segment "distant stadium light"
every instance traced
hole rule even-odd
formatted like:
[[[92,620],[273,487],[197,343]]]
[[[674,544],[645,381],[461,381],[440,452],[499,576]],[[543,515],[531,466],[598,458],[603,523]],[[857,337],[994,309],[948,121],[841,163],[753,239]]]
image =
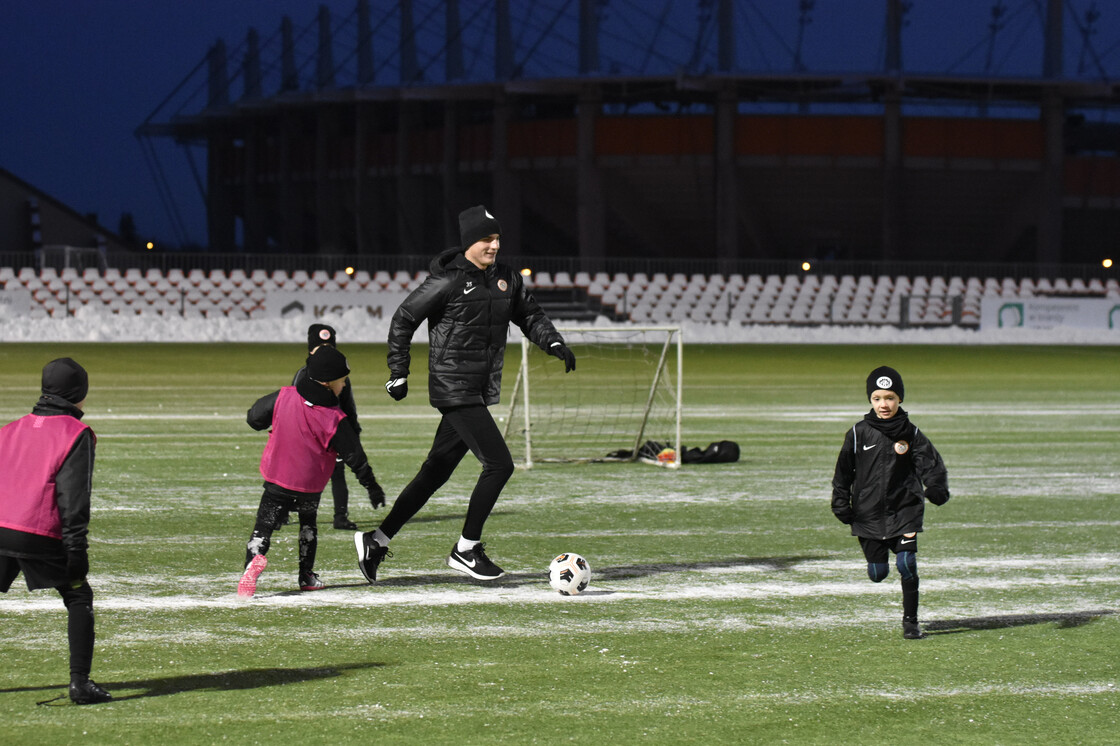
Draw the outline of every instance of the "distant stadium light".
[[[1113,265],[1113,261],[1109,258],[1105,258],[1102,262],[1102,266],[1105,268],[1111,268]]]
[[[147,250],[153,250],[154,248],[154,243],[150,241],[146,243],[146,246]]]
[[[348,266],[344,270],[346,274],[351,276],[355,274],[355,270],[352,266]]]
[[[528,277],[532,275],[532,270],[529,268],[524,268],[520,270],[520,274],[524,277]]]
[[[801,269],[804,271],[809,271],[811,268],[811,263],[807,261],[806,261],[801,264]]]

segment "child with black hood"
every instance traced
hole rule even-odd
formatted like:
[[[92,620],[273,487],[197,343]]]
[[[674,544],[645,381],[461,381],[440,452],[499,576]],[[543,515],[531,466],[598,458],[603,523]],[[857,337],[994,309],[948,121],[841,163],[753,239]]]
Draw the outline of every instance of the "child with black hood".
[[[90,678],[94,645],[93,592],[88,582],[88,529],[96,437],[92,429],[81,421],[88,388],[88,374],[80,364],[67,357],[48,362],[42,371],[41,395],[31,413],[0,428],[0,461],[6,466],[0,484],[0,591],[6,594],[21,571],[29,590],[54,588],[61,596],[67,610],[70,659],[69,698],[77,704],[110,702],[112,696]]]
[[[947,471],[941,456],[927,437],[913,425],[900,405],[904,397],[904,385],[900,374],[892,368],[883,366],[872,371],[866,380],[866,392],[873,409],[847,433],[837,461],[832,486],[832,511],[841,522],[851,525],[852,535],[857,537],[866,557],[868,575],[873,582],[882,582],[889,574],[889,552],[894,552],[901,579],[903,610],[903,636],[907,639],[920,639],[923,635],[918,621],[919,581],[916,559],[918,533],[922,531],[925,498],[937,506],[949,501]]]
[[[335,529],[354,531],[359,528],[348,516],[349,493],[345,475],[345,465],[339,457],[330,479],[334,508],[333,525]],[[319,347],[323,345],[337,347],[337,334],[334,328],[326,324],[316,323],[308,327],[308,353],[312,354]],[[348,377],[339,396],[339,404],[356,432],[361,434],[351,382]],[[305,365],[297,371],[291,385],[296,385],[307,376],[307,369]],[[384,504],[383,500],[371,506],[375,509]]]
[[[320,497],[334,470],[336,458],[340,456],[369,494],[372,502],[384,502],[384,492],[376,480],[356,431],[339,405],[339,398],[350,371],[345,356],[333,346],[323,344],[307,357],[305,377],[293,386],[288,386],[259,399],[248,411],[247,422],[255,430],[271,429],[261,460],[260,470],[265,482],[254,528],[246,549],[244,572],[238,586],[238,595],[248,598],[254,596],[258,578],[265,568],[271,537],[281,514],[294,510],[300,518],[298,586],[305,591],[321,590],[326,585],[313,570],[317,546],[317,511]]]

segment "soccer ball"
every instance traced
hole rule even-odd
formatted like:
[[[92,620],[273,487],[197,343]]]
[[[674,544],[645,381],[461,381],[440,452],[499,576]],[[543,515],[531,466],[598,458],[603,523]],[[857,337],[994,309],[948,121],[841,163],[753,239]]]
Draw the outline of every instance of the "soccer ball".
[[[551,587],[563,595],[575,595],[583,591],[588,587],[591,577],[591,569],[589,564],[580,554],[570,553],[563,553],[552,560],[549,567],[549,582]]]

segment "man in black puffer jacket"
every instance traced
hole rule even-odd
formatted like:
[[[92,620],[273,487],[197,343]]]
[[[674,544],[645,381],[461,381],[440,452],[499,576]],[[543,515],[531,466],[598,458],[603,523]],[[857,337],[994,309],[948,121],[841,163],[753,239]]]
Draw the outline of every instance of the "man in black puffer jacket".
[[[564,361],[566,373],[575,369],[575,357],[526,287],[521,276],[509,266],[498,263],[500,224],[481,204],[459,214],[461,246],[441,253],[432,261],[428,278],[401,303],[390,322],[388,362],[390,377],[385,389],[397,401],[407,396],[411,340],[419,325],[427,319],[429,339],[429,400],[443,414],[431,448],[417,475],[399,496],[377,530],[354,535],[360,568],[369,583],[375,581],[377,568],[388,553],[388,542],[448,479],[469,449],[483,466],[469,503],[462,534],[446,561],[450,567],[479,580],[495,580],[505,573],[486,556],[481,540],[483,526],[514,469],[512,457],[487,407],[499,403],[505,349],[510,322],[516,324],[531,342]]]

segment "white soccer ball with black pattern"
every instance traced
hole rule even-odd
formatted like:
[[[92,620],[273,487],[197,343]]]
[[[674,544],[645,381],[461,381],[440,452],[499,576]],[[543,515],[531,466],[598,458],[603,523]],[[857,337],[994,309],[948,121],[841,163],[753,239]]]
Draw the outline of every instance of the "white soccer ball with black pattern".
[[[591,569],[589,563],[581,555],[573,553],[562,553],[552,560],[549,567],[549,582],[551,587],[563,595],[567,596],[579,594],[588,587],[591,577]]]

